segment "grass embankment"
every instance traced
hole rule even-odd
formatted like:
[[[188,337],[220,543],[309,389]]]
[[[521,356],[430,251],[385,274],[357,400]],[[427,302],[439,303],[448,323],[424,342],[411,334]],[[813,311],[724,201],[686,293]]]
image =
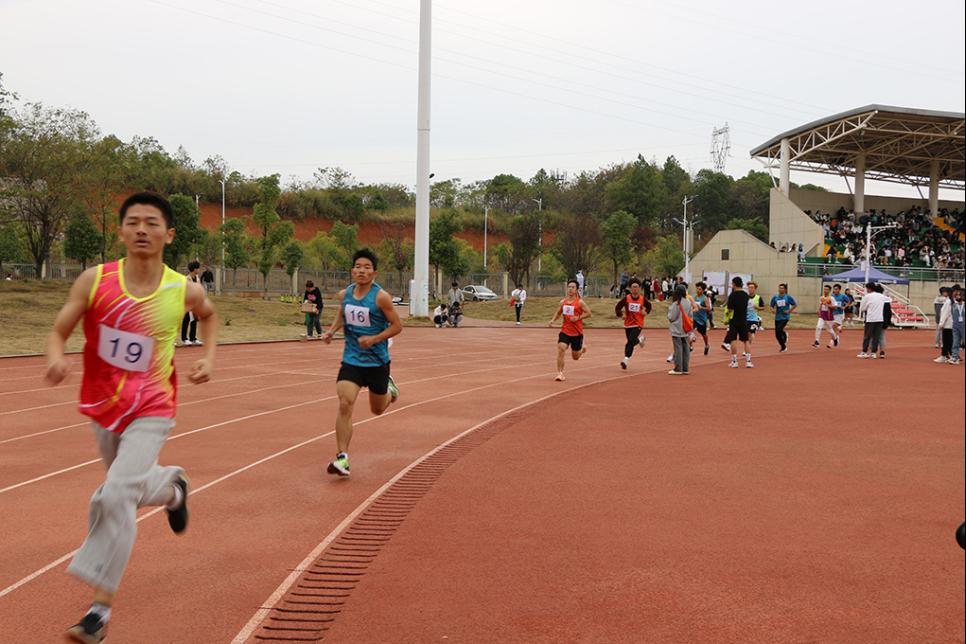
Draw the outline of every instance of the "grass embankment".
[[[488,302],[467,302],[464,306],[465,315],[477,319],[505,321],[515,321],[515,312],[506,299]],[[622,319],[616,317],[614,313],[615,300],[607,298],[590,298],[585,300],[592,312],[593,316],[584,322],[587,328],[623,328]],[[560,298],[552,297],[529,297],[526,302],[522,316],[524,323],[530,325],[549,321],[554,314],[560,302]],[[667,328],[668,324],[667,318],[668,302],[652,301],[652,312],[646,317],[646,328]],[[788,328],[815,328],[817,316],[814,311],[808,313],[794,314]],[[769,310],[760,312],[767,329],[772,329],[774,325],[774,317]],[[715,309],[714,318],[719,327],[723,325],[724,311],[720,306]]]
[[[45,340],[58,311],[65,301],[70,286],[67,282],[13,281],[0,281],[0,328],[4,329],[0,337],[0,355],[43,353]],[[304,330],[304,314],[299,312],[297,304],[249,297],[223,296],[212,296],[220,318],[218,336],[219,342],[263,341],[297,338]],[[69,339],[67,347],[69,351],[79,351],[83,346],[83,334],[78,327]],[[322,318],[323,328],[331,323],[335,308],[326,300]],[[407,320],[407,326],[429,326],[427,320]],[[327,298],[335,295],[327,292]]]

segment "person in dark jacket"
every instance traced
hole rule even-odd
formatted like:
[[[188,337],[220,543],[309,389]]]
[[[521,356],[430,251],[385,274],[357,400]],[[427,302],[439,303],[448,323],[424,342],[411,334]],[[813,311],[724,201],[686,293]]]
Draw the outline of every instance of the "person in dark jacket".
[[[315,286],[313,280],[307,280],[305,286],[305,290],[302,297],[302,309],[305,313],[306,339],[313,339],[313,330],[317,337],[321,338],[322,333],[320,320],[323,307],[322,294],[319,288]],[[311,309],[314,304],[314,313]]]

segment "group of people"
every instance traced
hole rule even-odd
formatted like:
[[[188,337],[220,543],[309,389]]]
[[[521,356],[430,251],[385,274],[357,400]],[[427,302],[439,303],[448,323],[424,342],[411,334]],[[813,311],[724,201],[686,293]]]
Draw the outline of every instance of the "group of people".
[[[873,243],[872,254],[874,264],[883,266],[963,269],[962,251],[963,213],[958,210],[941,210],[940,214],[944,227],[937,225],[927,211],[920,207],[914,208],[889,215],[883,210],[873,209],[859,215],[841,208],[835,213],[828,213],[805,211],[811,218],[823,227],[827,248],[826,259],[830,264],[839,261],[849,264],[857,264],[865,260],[866,227],[893,224],[897,227],[879,231]]]
[[[964,311],[964,288],[957,284],[951,287],[944,287],[940,289],[941,302],[937,312],[937,337],[939,341],[937,345],[941,350],[941,354],[933,362],[957,365],[961,363],[961,354],[966,338],[966,329]]]

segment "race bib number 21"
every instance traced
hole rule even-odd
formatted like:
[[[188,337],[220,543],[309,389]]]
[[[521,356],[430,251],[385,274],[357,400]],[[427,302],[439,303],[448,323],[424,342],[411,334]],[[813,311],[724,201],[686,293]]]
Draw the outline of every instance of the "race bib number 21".
[[[150,366],[155,343],[154,338],[123,331],[101,324],[99,330],[98,356],[103,360],[114,367],[129,371],[142,372],[147,371]]]

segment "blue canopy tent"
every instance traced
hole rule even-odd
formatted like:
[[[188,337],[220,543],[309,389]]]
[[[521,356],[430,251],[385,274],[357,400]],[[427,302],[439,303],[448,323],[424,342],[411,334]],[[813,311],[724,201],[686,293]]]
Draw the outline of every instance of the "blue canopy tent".
[[[872,267],[869,271],[868,280],[866,278],[865,268],[857,267],[853,269],[842,273],[831,275],[826,275],[822,277],[823,282],[864,282],[868,281],[886,284],[892,284],[909,285],[909,279],[894,276]]]

